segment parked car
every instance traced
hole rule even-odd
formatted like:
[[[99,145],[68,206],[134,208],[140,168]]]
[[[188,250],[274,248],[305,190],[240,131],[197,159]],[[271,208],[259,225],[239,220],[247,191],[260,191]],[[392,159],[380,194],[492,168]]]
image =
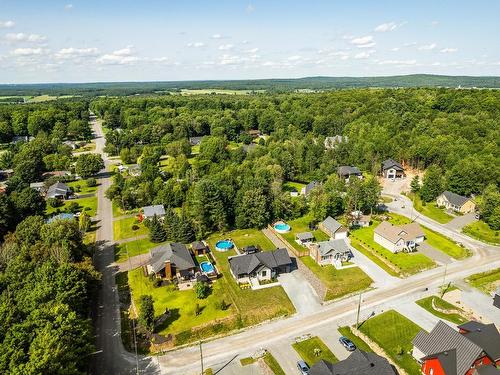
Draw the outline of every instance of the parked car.
[[[302,360],[301,360],[297,362],[297,367],[301,375],[308,375],[310,369],[306,362]]]
[[[349,339],[346,337],[343,336],[339,338],[339,342],[349,351],[354,351],[356,348],[355,344]]]

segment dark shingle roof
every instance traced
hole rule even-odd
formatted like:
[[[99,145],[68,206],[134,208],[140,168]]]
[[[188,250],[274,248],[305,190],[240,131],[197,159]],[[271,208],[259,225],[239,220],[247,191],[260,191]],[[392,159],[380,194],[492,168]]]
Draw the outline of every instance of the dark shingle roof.
[[[339,229],[343,228],[342,224],[341,224],[333,218],[330,216],[328,216],[322,223],[323,227],[330,232],[333,233],[337,232]]]
[[[312,181],[306,185],[303,189],[304,189],[304,194],[308,194],[312,189],[319,185],[320,184],[316,181]]]
[[[296,236],[297,239],[300,240],[304,241],[305,240],[311,240],[315,238],[311,232],[304,232],[302,233],[298,233]]]
[[[346,359],[333,364],[322,359],[310,368],[309,375],[393,375],[398,374],[386,359],[374,353],[368,353],[357,349]]]
[[[163,205],[153,205],[151,206],[146,206],[142,208],[143,214],[146,217],[152,217],[155,215],[160,217],[165,215],[165,209]]]
[[[193,249],[198,250],[204,250],[207,246],[201,241],[196,241],[191,244],[191,245]]]
[[[340,166],[339,168],[338,166],[337,172],[339,175],[344,177],[346,176],[357,175],[361,175],[361,171],[356,167],[352,166]]]
[[[265,266],[272,269],[282,266],[289,265],[292,263],[290,258],[286,249],[278,249],[273,251],[259,252],[258,253],[236,256],[228,260],[231,269],[234,275],[243,275],[252,273],[262,266]]]
[[[470,340],[465,336],[456,331],[445,323],[440,320],[432,330],[428,333],[424,331],[420,331],[413,340],[413,344],[427,357],[435,357],[439,354],[446,351],[456,350],[456,357],[457,359],[455,372],[459,374],[465,374],[472,364],[478,357],[482,353],[483,349]]]
[[[445,197],[451,204],[455,206],[460,207],[464,204],[470,199],[468,198],[449,191],[445,191],[442,193]]]
[[[385,170],[392,168],[402,171],[404,170],[403,166],[398,162],[392,159],[386,159],[382,164],[382,169]]]
[[[500,335],[495,325],[493,324],[484,324],[479,322],[471,321],[462,325],[458,326],[458,328],[469,332],[462,334],[467,338],[483,349],[490,358],[494,360],[500,359]]]
[[[316,245],[320,254],[324,256],[332,254],[344,254],[352,251],[345,240],[346,239],[337,239],[335,240],[331,240],[318,242]]]
[[[159,272],[165,267],[165,263],[168,259],[180,271],[190,269],[195,267],[195,264],[191,254],[184,244],[178,243],[167,243],[153,248],[150,252],[150,259],[149,263],[155,273]]]
[[[477,371],[476,374],[479,375],[500,375],[500,369],[498,369],[492,365],[482,365],[484,366],[477,367],[476,370]]]

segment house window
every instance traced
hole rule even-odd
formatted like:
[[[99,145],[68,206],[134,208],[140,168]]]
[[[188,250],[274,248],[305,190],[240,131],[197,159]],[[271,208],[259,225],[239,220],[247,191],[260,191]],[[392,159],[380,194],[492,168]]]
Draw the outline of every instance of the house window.
[[[262,276],[265,277],[266,277],[267,273],[266,269],[265,271],[264,269],[261,273]]]
[[[433,368],[430,368],[429,373],[429,375],[433,375],[434,373],[434,372]]]

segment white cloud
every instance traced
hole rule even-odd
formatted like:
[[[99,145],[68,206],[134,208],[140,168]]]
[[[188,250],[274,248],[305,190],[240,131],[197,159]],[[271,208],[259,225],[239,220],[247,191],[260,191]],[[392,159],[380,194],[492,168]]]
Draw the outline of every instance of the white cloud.
[[[414,60],[387,60],[381,61],[377,64],[384,65],[414,65],[416,64],[416,60],[412,59]]]
[[[456,48],[444,48],[439,51],[442,53],[453,53],[458,51],[458,49]]]
[[[376,32],[387,32],[392,31],[398,28],[399,24],[398,26],[395,22],[390,22],[388,23],[384,23],[377,26],[374,30]]]
[[[30,42],[34,43],[41,42],[46,40],[46,37],[38,34],[13,33],[9,33],[5,35],[5,39],[9,42]]]
[[[11,52],[12,55],[19,56],[28,56],[41,55],[45,54],[49,51],[48,50],[41,48],[17,48]]]
[[[422,46],[418,47],[418,50],[431,50],[435,49],[437,45],[435,44],[437,43],[433,43],[426,45],[420,45]]]
[[[372,47],[376,44],[373,40],[373,36],[369,35],[367,36],[366,36],[355,38],[350,41],[350,43],[355,45],[359,48],[368,48]]]
[[[253,13],[255,11],[255,7],[251,4],[248,4],[246,8],[246,12],[249,13]]]
[[[132,55],[132,51],[133,47],[132,46],[128,46],[122,49],[114,51],[109,54],[105,54],[99,57],[96,61],[98,64],[109,65],[129,65],[138,62],[140,59],[137,57]]]
[[[222,35],[220,34],[214,34],[210,37],[213,39],[221,39],[222,37]]]
[[[198,48],[206,46],[205,45],[205,43],[201,42],[190,42],[192,43],[188,43],[187,46],[188,47]]]
[[[217,48],[220,50],[231,50],[234,46],[231,44],[223,44],[225,45],[221,45]]]
[[[288,60],[291,61],[297,61],[301,59],[303,57],[299,55],[296,55],[288,57]]]
[[[68,11],[72,10],[74,7],[74,5],[72,4],[66,4],[64,7],[65,10]]]
[[[72,59],[82,57],[88,57],[97,56],[98,54],[98,49],[93,47],[89,48],[76,48],[70,47],[68,48],[64,48],[60,50],[55,54],[55,58],[58,59],[62,60],[67,59]]]
[[[399,47],[395,47],[390,50],[394,52],[399,51],[400,48]]]
[[[259,48],[251,48],[253,49],[249,49],[244,51],[245,53],[254,54],[258,52],[259,50]]]
[[[369,51],[365,51],[358,53],[355,55],[354,56],[355,59],[365,59],[369,58],[372,54],[376,52],[375,50],[367,50]]]
[[[9,20],[5,21],[0,21],[0,28],[11,28],[15,26],[15,23],[13,21]]]

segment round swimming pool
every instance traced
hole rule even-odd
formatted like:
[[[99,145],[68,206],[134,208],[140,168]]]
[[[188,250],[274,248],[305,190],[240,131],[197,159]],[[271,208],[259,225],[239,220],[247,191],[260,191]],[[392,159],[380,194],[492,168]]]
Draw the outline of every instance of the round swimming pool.
[[[287,224],[283,222],[278,222],[274,224],[274,229],[279,233],[287,233],[290,231],[291,227]]]
[[[227,239],[225,240],[223,240],[217,241],[216,246],[215,244],[216,250],[217,250],[222,252],[227,251],[233,248],[234,246],[233,242],[231,240]]]
[[[200,265],[201,270],[205,273],[212,273],[215,271],[214,267],[211,262],[205,261],[203,262],[201,262]]]

